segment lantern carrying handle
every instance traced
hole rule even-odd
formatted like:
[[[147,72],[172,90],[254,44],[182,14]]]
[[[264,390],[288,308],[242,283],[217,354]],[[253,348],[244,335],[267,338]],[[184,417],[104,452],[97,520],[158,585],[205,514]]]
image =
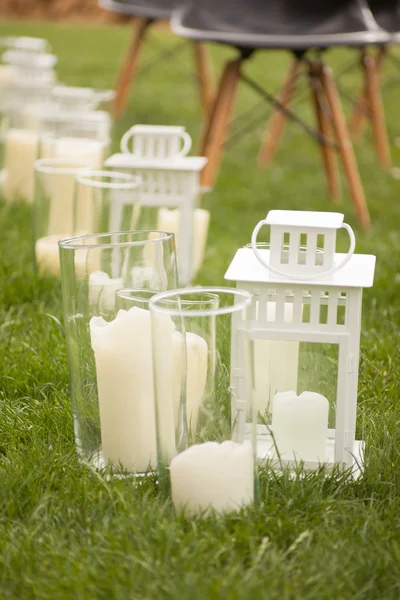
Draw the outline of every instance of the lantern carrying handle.
[[[277,275],[291,279],[298,280],[307,280],[311,277],[318,277],[331,275],[346,265],[354,254],[356,243],[355,235],[350,225],[342,223],[341,227],[347,231],[350,239],[350,246],[347,254],[343,260],[338,264],[335,267],[313,274],[308,273],[307,275],[290,273],[279,270],[267,263],[266,263],[257,247],[257,239],[259,232],[264,225],[269,224],[266,220],[261,220],[256,226],[252,234],[251,241],[251,245],[254,253],[259,262],[271,272]]]
[[[191,148],[192,144],[192,140],[190,135],[185,131],[183,131],[178,134],[183,142],[182,148],[176,154],[168,158],[177,158],[182,157],[187,155]],[[136,126],[132,126],[128,131],[126,131],[121,140],[120,146],[122,153],[135,155],[129,148],[129,143],[132,137],[134,137],[136,133],[134,130]],[[153,135],[157,135],[157,131],[154,131]]]

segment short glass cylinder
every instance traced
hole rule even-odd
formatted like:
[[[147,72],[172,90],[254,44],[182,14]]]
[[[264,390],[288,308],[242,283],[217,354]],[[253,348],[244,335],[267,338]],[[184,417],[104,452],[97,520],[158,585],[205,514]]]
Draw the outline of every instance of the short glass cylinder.
[[[97,369],[103,461],[114,468],[120,464],[129,470],[135,469],[136,473],[143,474],[149,469],[154,469],[156,465],[156,436],[151,329],[149,306],[150,299],[158,293],[155,289],[121,289],[116,292],[116,310],[120,309],[115,319],[108,324],[108,331],[100,330],[103,335],[102,344],[98,343],[94,347]],[[104,359],[111,343],[106,344],[106,339],[111,340],[117,329],[124,327],[124,332],[121,337],[122,347],[114,350],[120,353],[119,359],[112,369],[104,368]],[[207,307],[214,309],[218,307],[218,296],[206,294],[199,300],[195,301],[198,307]],[[104,323],[96,319],[92,324],[92,333],[99,337],[99,325],[104,328]],[[184,306],[193,305],[192,301],[187,301]],[[123,337],[129,346],[124,346]]]
[[[134,232],[83,236],[59,242],[64,313],[75,434],[78,453],[82,461],[90,462],[100,469],[110,464],[114,472],[143,473],[155,466],[155,456],[144,464],[139,464],[135,455],[124,447],[124,440],[138,433],[139,441],[147,436],[147,424],[143,423],[143,431],[132,426],[131,414],[139,416],[143,413],[135,413],[137,405],[136,393],[132,394],[132,390],[138,390],[136,382],[143,369],[143,362],[137,365],[137,370],[132,369],[132,354],[136,353],[139,359],[146,357],[146,337],[150,337],[146,327],[150,327],[150,319],[135,319],[116,302],[117,289],[130,288],[150,289],[159,291],[177,287],[177,274],[174,235],[153,231],[132,231]],[[153,410],[151,401],[147,407],[140,407],[146,412]],[[151,390],[139,389],[138,394],[151,394]]]
[[[190,288],[158,294],[150,300],[152,328],[154,376],[156,411],[158,465],[160,486],[165,491],[170,491],[175,509],[189,515],[206,514],[213,509],[219,512],[235,511],[254,502],[256,441],[255,434],[246,439],[238,437],[236,424],[240,413],[245,407],[239,406],[231,393],[230,376],[232,314],[239,314],[244,321],[251,302],[251,293],[237,289],[225,288]],[[219,298],[212,307],[203,300],[209,293]],[[246,339],[242,335],[240,341],[244,344]]]

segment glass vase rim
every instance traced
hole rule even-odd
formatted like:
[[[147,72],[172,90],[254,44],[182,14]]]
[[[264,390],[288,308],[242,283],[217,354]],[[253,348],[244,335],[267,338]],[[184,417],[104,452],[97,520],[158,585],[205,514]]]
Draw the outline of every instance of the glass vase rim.
[[[138,189],[142,183],[141,177],[134,175],[118,171],[109,171],[89,168],[85,168],[76,173],[75,178],[76,182],[90,186],[94,188],[111,189],[124,189],[129,190]],[[96,177],[106,178],[111,179],[109,183],[101,181],[94,181]],[[120,180],[120,182],[113,182],[112,179]]]
[[[174,234],[157,230],[134,230],[130,231],[118,232],[92,233],[60,239],[58,243],[59,248],[67,250],[71,249],[75,250],[84,249],[124,247],[139,247],[148,244],[170,241],[175,238]],[[156,233],[160,235],[156,238],[136,241],[132,240],[120,242],[118,241],[111,241],[113,238],[118,237],[139,234],[150,234],[152,233]],[[84,243],[84,240],[88,240],[91,238],[95,239],[104,238],[109,238],[110,241],[103,243],[95,243],[91,244]]]
[[[54,144],[64,138],[72,138],[78,140],[76,141],[83,139],[99,145],[105,148],[111,144],[111,137],[107,136],[101,137],[88,137],[71,134],[66,130],[65,132],[61,131],[41,133],[39,136],[40,143],[50,143]],[[86,130],[82,130],[83,135],[88,132],[92,134],[93,129],[90,131],[89,125],[93,125],[93,123],[89,123]],[[47,115],[47,119],[57,121],[57,116],[55,115]],[[66,128],[69,125],[74,123],[72,118],[70,123],[65,119]],[[65,111],[69,115],[73,115],[72,111]],[[57,125],[63,122],[63,119],[60,119]],[[85,126],[83,122],[79,124],[79,126],[83,125],[84,129]],[[43,116],[43,120],[46,121],[46,116]],[[44,158],[39,160],[45,160]]]
[[[34,170],[41,173],[52,174],[75,174],[78,170],[87,168],[87,162],[77,159],[62,158],[62,157],[57,158],[46,158],[38,159],[34,161]]]
[[[150,304],[151,299],[155,296],[161,293],[160,290],[156,290],[145,288],[121,288],[116,291],[116,295],[120,298],[136,300],[139,302],[146,302]],[[202,299],[196,300],[184,300],[183,304],[188,306],[205,305],[210,304],[219,303],[219,298],[218,294],[210,292],[205,292]],[[148,299],[139,297],[140,292],[141,293],[149,294],[150,297]],[[134,292],[138,294],[137,296],[133,295],[123,295],[124,292],[128,293]],[[192,288],[197,290],[200,288]]]
[[[171,316],[184,317],[202,317],[223,315],[238,312],[250,306],[252,299],[252,294],[245,290],[239,288],[223,287],[205,286],[201,287],[177,288],[177,289],[160,292],[151,298],[149,305],[150,311],[167,314]],[[213,293],[217,295],[223,294],[240,297],[241,301],[235,303],[229,306],[220,307],[213,309],[198,310],[172,309],[158,305],[158,303],[174,297],[189,294],[197,295],[197,294]]]

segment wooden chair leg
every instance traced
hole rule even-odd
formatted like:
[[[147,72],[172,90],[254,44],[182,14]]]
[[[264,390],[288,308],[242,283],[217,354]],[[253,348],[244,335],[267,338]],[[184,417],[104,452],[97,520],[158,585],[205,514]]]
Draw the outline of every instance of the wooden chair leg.
[[[209,54],[208,54],[206,46],[202,43],[198,42],[194,42],[194,48],[196,68],[197,77],[199,88],[201,104],[205,114],[207,114],[212,102],[213,91],[212,74],[212,66]]]
[[[258,157],[258,162],[259,166],[267,166],[273,159],[277,149],[278,143],[283,131],[287,118],[285,114],[280,110],[276,108],[270,119],[266,130],[264,133]],[[295,88],[296,80],[299,74],[301,63],[296,57],[291,64],[282,88],[278,97],[279,101],[283,106],[288,107],[292,98]]]
[[[363,89],[358,98],[350,120],[350,124],[349,127],[354,141],[358,141],[362,134],[365,126],[369,109],[368,99],[367,84],[364,77]],[[377,73],[380,75],[387,52],[386,46],[383,46],[378,49],[375,60]]]
[[[388,168],[391,166],[391,159],[387,131],[383,106],[382,102],[378,71],[374,57],[366,54],[364,57],[364,66],[366,87],[367,99],[370,110],[373,132],[379,161],[383,167]]]
[[[221,77],[218,91],[211,110],[205,124],[204,131],[202,138],[200,154],[208,158],[208,163],[204,168],[201,175],[201,183],[202,187],[212,187],[217,176],[229,126],[229,121],[232,111],[239,81],[242,58],[227,62],[225,66],[224,71]]]
[[[324,93],[324,89],[321,72],[321,63],[309,64],[309,79],[312,98],[316,115],[318,129],[325,139],[330,143],[332,134],[331,128],[329,107]],[[320,142],[322,157],[327,177],[329,190],[333,200],[336,203],[340,202],[341,196],[340,182],[337,169],[336,152],[334,148],[325,143]]]
[[[370,217],[361,180],[358,169],[357,163],[340,100],[333,78],[332,73],[330,68],[325,65],[322,67],[321,78],[323,82],[324,90],[331,113],[335,133],[339,147],[340,154],[357,215],[363,227],[368,228],[370,224]]]
[[[366,86],[364,81],[362,91],[358,97],[350,119],[349,129],[351,133],[352,138],[355,142],[359,140],[363,132],[366,120],[366,118],[369,108],[367,99]]]
[[[152,20],[144,18],[137,18],[135,22],[134,34],[126,56],[121,67],[116,86],[116,96],[114,104],[114,117],[118,119],[122,117],[125,112],[129,97],[137,70],[139,57],[147,29]]]

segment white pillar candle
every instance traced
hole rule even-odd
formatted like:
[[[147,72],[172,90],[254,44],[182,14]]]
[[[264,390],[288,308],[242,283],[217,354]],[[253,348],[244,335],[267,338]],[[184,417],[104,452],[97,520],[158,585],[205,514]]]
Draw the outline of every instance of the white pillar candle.
[[[59,248],[58,243],[60,240],[69,236],[67,235],[62,236],[58,235],[52,235],[40,238],[36,241],[35,248],[35,254],[36,262],[40,274],[58,276],[60,275],[60,269]],[[97,271],[98,266],[98,256],[89,252],[83,251],[75,251],[75,267],[77,275],[84,277],[87,272]]]
[[[62,137],[54,141],[54,148],[53,152],[55,158],[67,158],[82,161],[89,167],[96,169],[101,169],[105,158],[106,145],[104,141],[86,138]],[[46,140],[43,147],[44,151],[49,152],[48,144],[46,144]]]
[[[11,201],[20,197],[29,202],[33,202],[34,188],[34,175],[33,164],[37,157],[38,149],[38,134],[33,131],[18,129],[9,129],[6,134],[5,151],[5,168],[6,172],[5,189],[6,198]]]
[[[122,278],[110,278],[107,273],[101,271],[97,271],[89,275],[89,305],[100,313],[113,311],[115,307],[115,292],[123,287],[123,282]]]
[[[0,102],[4,99],[7,91],[11,84],[12,84],[15,77],[15,68],[10,65],[0,65]]]
[[[105,462],[116,466],[120,465],[129,472],[145,472],[149,465],[156,466],[156,434],[154,400],[153,367],[150,312],[133,306],[129,311],[120,310],[115,320],[108,323],[101,317],[93,317],[90,322],[91,341],[95,356],[100,416],[102,447]],[[174,383],[174,377],[181,380],[181,373],[174,374],[170,368],[167,377],[159,383],[173,402],[172,396],[177,387]],[[174,360],[174,346],[163,347],[163,336],[160,335],[161,353]],[[170,332],[167,338],[172,346],[173,337],[171,333],[174,327],[171,319],[165,319],[165,326]],[[172,406],[161,405],[161,410],[173,415]],[[172,427],[172,438],[175,433]]]
[[[261,413],[264,417],[265,412],[271,412],[272,401],[276,393],[290,390],[297,389],[299,357],[299,342],[291,341],[272,341],[260,339],[256,339],[254,345],[254,365],[255,389],[254,398],[256,411]],[[284,312],[284,322],[292,322],[293,314],[293,305],[286,302]],[[275,321],[275,303],[267,302],[267,321]]]
[[[61,236],[53,235],[49,236],[38,239],[35,245],[35,251],[36,263],[41,274],[59,276],[60,272],[59,250],[58,245]]]
[[[74,228],[73,218],[74,210],[74,188],[75,184],[74,177],[74,173],[60,173],[56,174],[48,174],[46,180],[46,193],[49,199],[49,212],[48,235],[59,235],[60,240],[64,235],[68,236]]]
[[[205,250],[206,246],[210,219],[210,212],[204,209],[196,209],[194,212],[193,235],[192,255],[193,265],[193,276],[195,276],[203,263]],[[160,208],[158,216],[157,230],[175,234],[175,240],[178,258],[179,257],[180,235],[180,209],[175,209],[171,210],[164,208]]]
[[[7,179],[6,169],[4,168],[0,170],[0,195],[1,195],[5,194],[6,188],[6,177]]]
[[[208,442],[190,447],[172,459],[170,466],[171,486],[172,499],[176,510],[184,509],[188,516],[195,515],[212,508],[221,513],[240,510],[242,506],[251,504],[254,500],[254,463],[251,447],[230,441],[226,441],[220,444],[213,442]]]
[[[300,460],[314,462],[323,462],[325,459],[328,429],[329,402],[323,395],[314,392],[306,391],[298,396],[293,390],[276,394],[273,400],[272,421],[272,431],[275,439],[275,443],[280,456],[284,460]]]
[[[118,467],[120,463],[128,472],[145,472],[150,465],[156,466],[156,439],[150,327],[150,313],[134,306],[130,311],[120,310],[115,320],[108,323],[101,317],[93,317],[90,322],[91,342],[95,355],[103,457],[106,462]]]
[[[208,343],[200,336],[191,332],[186,332],[186,339],[187,365],[186,390],[186,401],[187,421],[189,432],[195,433],[197,428],[199,413],[202,403],[207,381],[208,361]]]

